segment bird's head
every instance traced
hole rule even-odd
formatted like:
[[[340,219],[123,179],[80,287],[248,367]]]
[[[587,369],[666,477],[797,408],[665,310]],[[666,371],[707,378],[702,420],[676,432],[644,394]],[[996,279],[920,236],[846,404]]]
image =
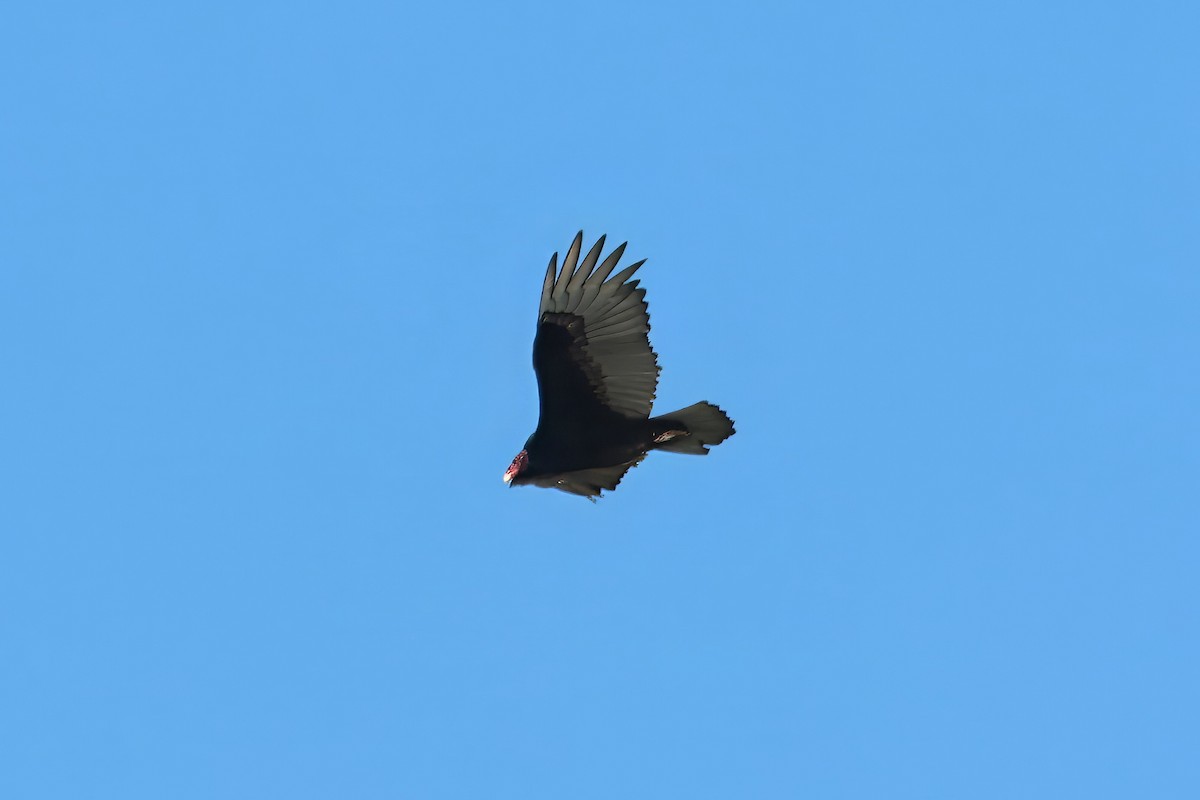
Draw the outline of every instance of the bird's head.
[[[503,475],[503,481],[511,487],[514,485],[513,480],[528,468],[528,452],[524,448],[514,459]]]

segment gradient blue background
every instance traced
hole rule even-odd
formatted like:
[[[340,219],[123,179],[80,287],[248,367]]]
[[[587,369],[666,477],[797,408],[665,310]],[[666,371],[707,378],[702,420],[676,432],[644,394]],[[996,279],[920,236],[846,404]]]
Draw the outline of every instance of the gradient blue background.
[[[1193,3],[642,4],[46,3],[7,10],[0,39],[0,370],[0,795],[7,798],[1200,798],[1200,147],[1200,14]],[[553,491],[506,490],[499,477],[536,422],[530,348],[543,266],[581,227],[644,256],[663,410],[710,398],[731,411],[740,433],[705,459],[656,454],[597,505]]]

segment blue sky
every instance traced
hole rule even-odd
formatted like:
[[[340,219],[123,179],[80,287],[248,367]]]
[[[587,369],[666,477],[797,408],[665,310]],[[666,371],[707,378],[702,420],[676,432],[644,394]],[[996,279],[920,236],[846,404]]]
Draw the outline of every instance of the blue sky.
[[[1020,798],[1199,797],[1200,341],[1200,57],[1194,42],[1200,14],[1192,3],[640,4],[62,4],[8,10],[0,38],[0,421],[0,796],[16,798],[602,798],[623,797]],[[553,491],[505,488],[499,477],[537,422],[530,349],[543,267],[580,227],[640,257],[661,365],[660,409],[711,399],[737,419],[738,434],[704,459],[656,453],[597,505]]]

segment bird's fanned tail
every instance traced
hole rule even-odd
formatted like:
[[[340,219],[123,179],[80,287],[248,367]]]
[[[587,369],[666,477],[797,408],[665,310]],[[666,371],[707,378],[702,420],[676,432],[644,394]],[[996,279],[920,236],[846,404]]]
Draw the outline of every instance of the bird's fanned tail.
[[[674,428],[681,425],[687,435],[665,435],[663,441],[655,445],[655,449],[673,452],[702,455],[707,455],[707,447],[716,445],[733,435],[735,431],[733,420],[718,407],[706,401],[702,401],[680,410],[655,417],[650,423],[660,423],[667,428]]]

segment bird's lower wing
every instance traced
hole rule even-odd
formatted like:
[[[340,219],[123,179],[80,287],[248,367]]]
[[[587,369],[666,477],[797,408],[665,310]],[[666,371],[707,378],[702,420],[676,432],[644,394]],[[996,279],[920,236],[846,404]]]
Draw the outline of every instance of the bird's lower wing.
[[[568,472],[550,476],[538,483],[548,488],[555,488],[565,492],[591,498],[599,497],[602,490],[609,491],[615,489],[627,471],[638,464],[645,456],[619,465]]]

